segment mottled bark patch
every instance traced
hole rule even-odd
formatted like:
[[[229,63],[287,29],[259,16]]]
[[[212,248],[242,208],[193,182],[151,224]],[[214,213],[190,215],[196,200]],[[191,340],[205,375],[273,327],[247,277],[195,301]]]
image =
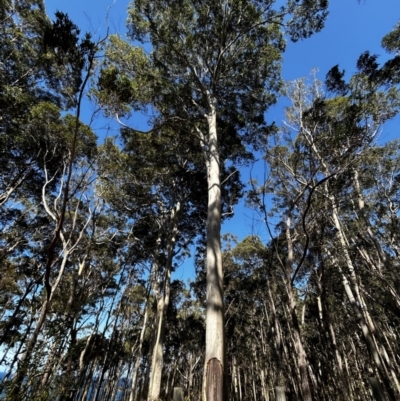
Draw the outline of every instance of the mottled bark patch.
[[[208,361],[207,365],[206,380],[206,401],[223,401],[223,368],[221,362],[217,358],[213,358]]]

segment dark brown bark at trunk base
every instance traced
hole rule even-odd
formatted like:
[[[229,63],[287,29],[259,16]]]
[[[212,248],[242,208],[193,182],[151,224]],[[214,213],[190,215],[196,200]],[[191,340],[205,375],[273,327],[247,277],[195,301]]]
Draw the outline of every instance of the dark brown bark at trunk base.
[[[217,358],[213,358],[208,361],[207,365],[206,380],[206,401],[223,401],[223,389],[224,385],[223,374],[223,368],[221,362]]]

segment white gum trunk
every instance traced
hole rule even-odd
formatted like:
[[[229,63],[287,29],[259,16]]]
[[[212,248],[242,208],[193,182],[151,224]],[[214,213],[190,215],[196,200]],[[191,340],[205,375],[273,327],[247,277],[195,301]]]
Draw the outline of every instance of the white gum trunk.
[[[206,359],[205,364],[204,401],[223,401],[224,385],[223,381],[224,371],[224,321],[223,298],[223,275],[220,234],[221,224],[221,198],[220,165],[217,137],[216,112],[216,101],[210,97],[210,109],[207,116],[208,128],[207,158],[208,190],[207,233],[207,284],[206,297],[207,301],[206,314]]]
[[[396,378],[391,377],[388,371],[376,342],[376,340],[369,321],[369,314],[361,296],[354,267],[352,263],[347,244],[338,215],[336,202],[334,196],[329,196],[331,201],[333,222],[334,222],[338,238],[342,248],[343,255],[345,259],[350,279],[350,284],[338,264],[338,270],[342,276],[342,280],[347,297],[356,314],[358,322],[361,328],[365,342],[372,358],[385,384],[391,400],[397,399],[393,391],[392,386],[398,391],[398,388],[396,384]],[[354,288],[354,294],[352,288]]]
[[[149,394],[148,401],[155,401],[159,400],[160,393],[161,387],[161,382],[163,359],[163,342],[164,338],[165,318],[165,312],[167,308],[166,301],[163,295],[158,301],[157,306],[157,335],[155,344],[153,350],[151,373]],[[169,287],[169,277],[165,279],[168,280],[168,289]]]
[[[132,376],[131,390],[129,396],[129,401],[134,401],[135,399],[137,380],[138,373],[140,365],[140,361],[141,361],[144,338],[146,330],[148,317],[148,302],[146,299],[146,303],[144,309],[144,314],[143,325],[141,331],[137,353],[137,354],[133,371]]]
[[[168,243],[167,250],[167,258],[163,289],[162,293],[159,298],[157,304],[157,335],[153,350],[152,365],[150,381],[149,395],[148,400],[153,401],[159,400],[161,391],[161,385],[163,362],[163,353],[164,335],[166,320],[166,315],[169,304],[170,296],[170,288],[173,253],[175,245],[177,230],[178,214],[180,210],[180,203],[178,202],[175,208],[171,212],[171,236]]]
[[[286,275],[286,286],[292,323],[291,331],[292,331],[297,361],[300,374],[300,387],[303,401],[312,401],[312,394],[308,376],[307,357],[302,341],[297,313],[297,306],[291,282],[291,273],[292,269],[294,252],[293,247],[293,243],[290,231],[291,222],[291,218],[288,214],[286,221],[286,236],[288,251],[285,273]]]

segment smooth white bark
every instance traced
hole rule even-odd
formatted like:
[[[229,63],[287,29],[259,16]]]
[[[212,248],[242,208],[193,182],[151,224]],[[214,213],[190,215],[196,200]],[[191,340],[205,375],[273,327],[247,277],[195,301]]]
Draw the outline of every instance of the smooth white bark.
[[[209,95],[210,110],[207,116],[208,130],[207,156],[208,190],[207,235],[207,283],[206,298],[207,302],[206,313],[206,352],[204,390],[204,400],[209,401],[220,400],[223,396],[220,392],[218,395],[213,391],[212,397],[208,390],[211,388],[223,388],[223,375],[225,353],[224,326],[223,291],[223,274],[220,233],[221,227],[221,196],[220,165],[217,135],[217,123],[216,100]],[[216,360],[219,364],[222,373],[215,375],[208,375],[207,373],[210,368],[210,363]]]
[[[178,202],[171,212],[171,233],[167,247],[167,260],[165,270],[164,283],[162,293],[157,295],[158,299],[157,306],[157,331],[156,338],[153,350],[152,365],[151,369],[150,384],[148,400],[153,401],[158,400],[160,397],[163,362],[163,355],[164,333],[166,317],[166,313],[169,305],[170,295],[170,286],[172,263],[176,237],[178,230],[177,226],[178,222],[178,216],[181,204]]]

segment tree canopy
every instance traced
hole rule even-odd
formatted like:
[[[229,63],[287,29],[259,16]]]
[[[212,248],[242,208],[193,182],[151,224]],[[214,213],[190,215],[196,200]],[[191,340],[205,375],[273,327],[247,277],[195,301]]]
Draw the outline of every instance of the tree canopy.
[[[381,41],[388,54],[384,62],[370,51],[354,55],[356,69],[352,75],[334,64],[322,82],[314,70],[310,77],[284,82],[280,70],[287,41],[298,42],[322,30],[328,14],[328,2],[320,0],[216,0],[134,0],[127,10],[127,39],[115,34],[96,42],[61,10],[49,19],[42,0],[4,1],[0,1],[0,228],[0,394],[5,400],[60,401],[157,401],[161,400],[248,401],[365,401],[398,400],[400,395],[400,296],[399,263],[400,141],[383,142],[379,136],[385,124],[400,114],[398,23]],[[233,233],[221,235],[221,223],[232,216],[240,199],[260,221],[240,239]],[[267,110],[282,96],[286,97],[285,121],[280,125],[267,119]],[[99,139],[93,121],[112,122],[119,124],[118,136]],[[258,169],[261,163],[265,171],[247,184],[244,180],[246,169]],[[184,281],[187,264],[193,262],[196,274]],[[140,127],[134,121],[139,114],[146,116],[147,123]],[[89,106],[96,111],[87,119]]]

